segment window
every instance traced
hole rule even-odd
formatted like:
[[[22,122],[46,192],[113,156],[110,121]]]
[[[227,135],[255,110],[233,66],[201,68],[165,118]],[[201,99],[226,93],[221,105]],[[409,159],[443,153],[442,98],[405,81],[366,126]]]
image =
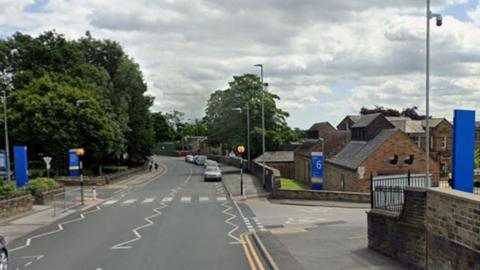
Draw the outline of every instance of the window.
[[[448,137],[444,136],[442,138],[442,148],[443,150],[447,149],[447,138]]]
[[[421,148],[421,137],[419,136],[417,136],[415,141],[417,146]]]

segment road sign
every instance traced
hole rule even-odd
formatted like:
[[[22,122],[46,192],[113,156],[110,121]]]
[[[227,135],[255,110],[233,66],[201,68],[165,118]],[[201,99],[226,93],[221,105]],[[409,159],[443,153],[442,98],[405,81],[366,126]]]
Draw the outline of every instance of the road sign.
[[[311,175],[312,178],[323,178],[324,174],[324,157],[322,152],[312,152],[311,157],[311,162],[312,166]]]

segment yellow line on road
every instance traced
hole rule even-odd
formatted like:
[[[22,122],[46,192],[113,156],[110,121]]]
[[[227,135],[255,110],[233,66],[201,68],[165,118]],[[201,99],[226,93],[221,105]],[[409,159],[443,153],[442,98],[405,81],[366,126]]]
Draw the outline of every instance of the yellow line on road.
[[[265,270],[265,269],[257,253],[256,252],[255,248],[252,244],[250,239],[247,234],[246,236],[245,234],[245,239],[247,240],[248,246],[258,267],[259,270]]]
[[[245,233],[244,233],[240,235],[240,237],[242,244],[243,250],[244,248],[245,255],[250,266],[251,270],[255,270],[257,269],[254,263],[247,246],[247,242],[244,239]]]

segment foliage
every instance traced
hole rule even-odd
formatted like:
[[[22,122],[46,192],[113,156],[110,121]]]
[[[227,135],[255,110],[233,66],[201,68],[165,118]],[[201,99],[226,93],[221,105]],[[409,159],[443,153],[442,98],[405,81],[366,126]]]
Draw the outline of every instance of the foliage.
[[[46,190],[60,187],[60,185],[54,180],[50,178],[37,178],[29,181],[26,187],[26,189],[30,191],[32,194],[36,192],[34,191],[41,190]]]
[[[10,96],[8,116],[11,123],[12,145],[28,145],[30,154],[42,153],[53,157],[57,171],[64,166],[68,149],[81,146],[87,150],[84,160],[87,167],[98,168],[102,163],[121,160],[124,153],[128,153],[130,164],[142,163],[149,154],[154,141],[154,134],[152,120],[149,110],[153,102],[153,98],[145,95],[147,88],[139,66],[125,54],[121,46],[115,41],[94,39],[88,31],[86,36],[78,40],[67,40],[64,36],[53,31],[48,31],[36,37],[20,33],[16,33],[10,37],[0,41],[0,71],[6,80],[0,80],[2,87],[6,87]],[[87,100],[88,102],[76,107],[76,100]]]
[[[29,171],[29,177],[33,179],[34,178],[43,177],[45,175],[46,171],[46,169],[42,168],[29,168],[28,173]]]
[[[282,178],[281,179],[281,187],[282,189],[295,190],[308,190],[309,188],[304,184],[298,181],[292,179]]]
[[[14,183],[10,183],[4,182],[2,181],[0,184],[0,198],[5,197],[11,197],[16,195],[20,193],[20,191],[19,191]]]
[[[364,107],[361,108],[360,113],[361,115],[365,115],[370,114],[379,113],[387,117],[408,117],[414,120],[421,120],[425,119],[425,115],[420,115],[417,113],[418,107],[414,106],[409,108],[405,108],[403,111],[399,112],[398,110],[391,108],[386,108],[382,106],[375,106],[375,108],[371,109]]]
[[[248,102],[250,111],[251,141],[252,155],[257,156],[261,153],[262,143],[262,119],[261,115],[262,97],[262,93],[264,94],[265,106],[265,115],[266,145],[267,149],[276,149],[280,144],[298,139],[296,135],[286,124],[286,118],[290,115],[286,112],[276,107],[276,102],[280,97],[270,92],[263,92],[260,79],[257,75],[246,74],[242,76],[234,76],[233,80],[229,84],[229,88],[225,90],[217,90],[211,95],[207,105],[204,121],[206,125],[209,142],[214,145],[225,145],[229,150],[240,144],[246,145],[247,129],[247,118],[246,111]],[[234,110],[238,108],[241,110]]]
[[[120,172],[128,170],[128,166],[121,166],[110,165],[103,167],[103,172],[107,174]]]
[[[480,168],[480,151],[479,149],[475,149],[474,154],[474,168]]]

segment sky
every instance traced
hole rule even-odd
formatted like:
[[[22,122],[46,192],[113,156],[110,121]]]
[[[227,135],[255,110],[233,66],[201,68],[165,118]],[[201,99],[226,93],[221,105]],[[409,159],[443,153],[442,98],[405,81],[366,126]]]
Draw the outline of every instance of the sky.
[[[148,93],[156,98],[152,111],[168,112],[174,110],[185,112],[188,119],[202,118],[209,95],[215,90],[226,89],[233,76],[248,73],[258,74],[260,70],[253,65],[261,62],[265,68],[265,80],[270,86],[268,90],[280,96],[278,106],[291,114],[287,121],[292,127],[309,128],[314,122],[329,121],[335,125],[347,114],[357,114],[362,106],[372,107],[376,105],[401,109],[417,105],[424,112],[425,100],[425,1],[417,0],[321,0],[108,0],[0,0],[0,38],[5,38],[17,31],[34,35],[53,29],[71,39],[80,38],[88,30],[96,38],[117,40],[140,65],[148,85]],[[432,11],[443,15],[443,26],[437,28],[433,22],[431,32],[431,113],[436,117],[452,118],[454,109],[475,109],[480,107],[480,0],[432,0]]]

